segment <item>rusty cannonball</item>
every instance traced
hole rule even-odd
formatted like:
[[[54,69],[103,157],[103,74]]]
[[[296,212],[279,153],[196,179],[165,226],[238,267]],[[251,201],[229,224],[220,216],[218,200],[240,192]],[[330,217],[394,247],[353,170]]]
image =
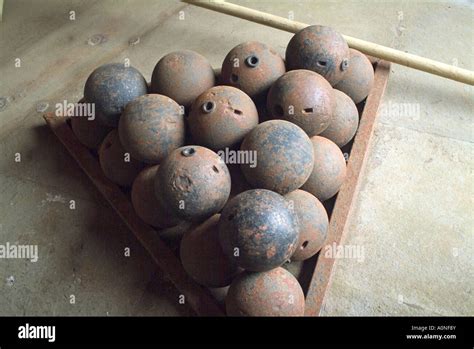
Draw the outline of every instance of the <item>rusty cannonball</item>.
[[[225,204],[230,194],[231,180],[227,166],[215,152],[205,147],[194,145],[189,145],[175,150],[160,164],[155,181],[155,194],[162,205],[167,205],[175,216],[188,221],[201,221],[220,211]]]
[[[103,65],[93,71],[86,81],[84,92],[84,98],[89,103],[94,103],[98,120],[105,125],[113,127],[117,127],[120,116],[127,104],[136,98],[147,93],[147,84],[141,73],[136,69],[132,67],[127,67],[123,64],[117,63]]]
[[[127,105],[120,119],[118,130],[121,142],[126,150],[135,158],[146,163],[153,164],[160,163],[171,151],[184,145],[185,139],[185,129],[184,116],[182,115],[180,106],[174,101],[168,97],[157,94],[149,94],[138,97]]]
[[[285,120],[271,120],[262,123],[255,127],[245,138],[241,146],[241,151],[245,151],[245,154],[255,154],[256,161],[253,163],[245,163],[241,165],[242,171],[250,184],[256,188],[262,188],[272,190],[283,195],[301,187],[307,180],[313,169],[313,148],[310,140],[306,133],[298,126]]]
[[[349,62],[350,54],[348,45],[344,38],[337,32],[333,29],[327,26],[313,25],[305,28],[296,33],[292,38],[289,43],[286,50],[286,61],[288,70],[301,69],[306,69],[314,71],[320,74],[327,79],[332,86],[336,84],[342,79],[350,64]]]
[[[96,116],[92,117],[88,116],[83,116],[75,115],[71,117],[71,126],[72,130],[76,137],[82,144],[91,149],[95,149],[99,147],[103,140],[106,136],[111,130],[111,128],[104,125],[99,122]],[[81,99],[78,103],[85,103],[85,99]]]
[[[275,82],[270,89],[267,99],[267,109],[273,118],[278,119],[283,119],[294,123],[303,129],[310,137],[319,134],[327,128],[333,115],[334,104],[333,89],[329,83],[320,75],[312,71],[306,70],[294,70],[286,73]]]
[[[215,75],[212,67],[207,59],[203,56],[196,52],[188,50],[183,50],[170,53],[160,59],[153,70],[151,82],[151,92],[161,94],[170,97],[179,104],[188,107],[191,105],[195,98],[215,84]]]
[[[255,127],[258,123],[258,114],[254,103],[251,98],[242,91],[236,88],[229,86],[215,86],[206,91],[197,98],[192,105],[188,119],[188,123],[190,131],[195,142],[211,149],[216,150],[227,148],[231,148],[240,143],[247,133]]]
[[[324,201],[334,196],[339,190],[346,176],[346,164],[344,156],[342,152],[336,144],[328,139],[320,136],[315,136],[311,138],[314,151],[314,167],[312,172],[305,184],[301,188],[317,197],[320,201]]]
[[[180,257],[184,270],[197,282],[205,286],[214,288],[228,286],[239,270],[236,264],[231,262],[224,254],[220,245],[218,235],[218,225],[220,214],[215,214],[195,229],[184,234],[180,246]]]
[[[181,221],[172,215],[171,215],[167,207],[160,205],[155,195],[154,186],[154,182],[159,165],[155,165],[146,168],[141,171],[135,179],[132,186],[131,195],[132,204],[137,214],[145,223],[161,229],[176,226]]]
[[[369,94],[374,82],[374,69],[369,59],[362,53],[354,49],[350,49],[350,55],[349,66],[342,79],[333,87],[345,93],[357,104],[364,100]]]
[[[285,73],[285,64],[281,56],[272,48],[262,43],[253,41],[240,44],[235,47],[228,53],[223,62],[221,72],[221,82],[226,85],[230,85],[238,88],[245,92],[254,100],[264,97],[270,87],[279,77]]]
[[[296,261],[305,260],[316,254],[322,247],[327,237],[329,221],[326,210],[322,204],[314,195],[302,190],[296,190],[284,196],[286,198],[294,209],[298,217],[300,226],[300,233],[297,248],[291,259]]]
[[[249,272],[245,272],[237,276],[232,283],[228,291],[225,302],[226,306],[226,312],[228,316],[303,316],[305,308],[305,299],[303,291],[296,278],[288,271],[280,267],[269,271],[253,273]]]
[[[319,135],[326,138],[327,138],[335,143],[340,147],[342,147],[351,141],[357,130],[359,122],[359,116],[357,108],[351,98],[341,91],[334,89],[335,106],[332,119],[328,127]]]
[[[116,184],[123,186],[128,186],[132,185],[133,181],[143,168],[144,164],[133,158],[130,155],[123,147],[120,142],[117,130],[113,129],[104,139],[98,151],[100,166],[106,177]]]
[[[231,199],[224,208],[219,223],[219,236],[221,245],[225,254],[239,266],[249,271],[264,271],[280,266],[291,257],[297,246],[299,231],[298,219],[293,209],[289,207],[288,202],[280,195],[267,189],[254,189],[243,192]]]

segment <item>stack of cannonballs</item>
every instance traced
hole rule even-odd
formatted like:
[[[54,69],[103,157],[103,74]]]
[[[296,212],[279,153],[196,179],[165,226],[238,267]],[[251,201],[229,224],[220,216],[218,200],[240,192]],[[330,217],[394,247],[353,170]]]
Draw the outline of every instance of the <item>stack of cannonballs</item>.
[[[329,27],[310,26],[295,34],[288,44],[285,60],[270,47],[260,42],[247,42],[234,47],[225,58],[218,79],[206,58],[194,51],[180,51],[167,54],[155,65],[150,86],[137,69],[119,64],[103,65],[91,73],[85,85],[84,101],[95,104],[96,118],[92,121],[82,118],[72,118],[72,128],[78,139],[89,148],[97,148],[101,169],[111,181],[123,187],[131,187],[131,199],[137,214],[147,223],[159,229],[176,226],[184,221],[196,223],[197,228],[184,234],[181,241],[179,253],[184,268],[195,281],[209,288],[230,287],[225,298],[226,313],[231,316],[287,316],[304,314],[304,294],[298,280],[282,266],[285,262],[305,260],[315,255],[323,246],[328,230],[328,215],[322,203],[338,193],[346,174],[346,163],[341,148],[353,138],[358,127],[359,117],[356,105],[366,98],[373,84],[374,70],[367,57],[349,47],[341,35]]]

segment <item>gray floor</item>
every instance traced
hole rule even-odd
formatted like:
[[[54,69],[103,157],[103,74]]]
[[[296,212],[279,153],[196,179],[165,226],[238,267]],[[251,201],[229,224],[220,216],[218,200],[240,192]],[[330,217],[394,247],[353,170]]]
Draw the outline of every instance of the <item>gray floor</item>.
[[[44,124],[40,114],[63,100],[74,102],[80,99],[86,76],[101,63],[127,60],[149,78],[156,61],[166,52],[184,48],[202,52],[217,68],[231,48],[242,41],[255,40],[266,42],[282,53],[291,34],[172,1],[122,1],[122,7],[111,1],[5,1],[0,32],[0,244],[38,244],[39,262],[10,259],[0,259],[0,315],[59,315],[190,315],[188,306],[179,304],[177,291],[165,280],[141,247]],[[346,245],[363,247],[363,260],[345,258],[338,260],[323,308],[323,315],[474,315],[474,250],[473,121],[473,87],[398,66],[393,66],[363,181],[348,227]],[[472,46],[474,40],[473,5],[469,2],[414,2],[366,3],[299,1],[244,1],[244,5],[283,16],[294,15],[295,20],[332,26],[343,33],[469,69],[474,69]],[[124,247],[131,247],[131,257],[123,257]],[[69,209],[70,200],[76,200],[76,210]],[[75,11],[76,20],[70,20],[70,11]],[[15,162],[16,153],[21,154],[21,162]]]

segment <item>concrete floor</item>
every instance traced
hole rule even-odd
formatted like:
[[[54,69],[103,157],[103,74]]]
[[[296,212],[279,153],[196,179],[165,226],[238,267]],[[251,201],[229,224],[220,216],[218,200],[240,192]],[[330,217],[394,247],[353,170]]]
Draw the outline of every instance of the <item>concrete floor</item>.
[[[93,69],[103,63],[127,59],[148,78],[159,58],[167,52],[184,48],[202,52],[217,68],[230,48],[243,41],[258,40],[270,44],[283,54],[291,34],[172,1],[123,1],[121,7],[110,1],[6,1],[0,32],[0,244],[38,244],[39,258],[37,263],[16,259],[0,259],[0,315],[188,315],[192,312],[178,301],[178,293],[153,264],[142,248],[45,125],[40,115],[64,100],[75,102],[81,97],[85,79]],[[469,86],[394,65],[384,100],[361,190],[350,218],[346,244],[364,247],[363,262],[348,258],[338,260],[322,311],[323,315],[474,315],[474,244],[473,88]],[[295,20],[332,26],[343,33],[473,70],[473,5],[469,2],[377,2],[242,1],[247,6],[283,16],[294,15]],[[131,247],[131,257],[124,257],[124,247]],[[69,209],[70,200],[76,200],[76,210]],[[70,11],[75,11],[76,20],[70,20]],[[21,162],[15,162],[16,153],[21,154]]]

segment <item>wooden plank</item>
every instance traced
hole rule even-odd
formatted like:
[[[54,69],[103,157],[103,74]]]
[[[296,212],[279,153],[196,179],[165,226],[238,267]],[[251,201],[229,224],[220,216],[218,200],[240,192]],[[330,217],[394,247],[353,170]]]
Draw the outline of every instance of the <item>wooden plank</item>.
[[[185,297],[185,301],[195,310],[198,315],[207,316],[220,316],[225,315],[210,294],[208,290],[194,282],[186,273],[179,260],[165,243],[159,238],[158,233],[140,219],[136,214],[129,199],[120,188],[105,177],[97,160],[86,147],[81,144],[76,138],[67,122],[67,118],[55,116],[52,112],[44,115],[45,120],[49,126],[93,183],[111,205],[151,256],[157,265]]]
[[[361,116],[359,127],[354,140],[349,159],[347,169],[347,177],[339,192],[331,215],[327,241],[323,247],[317,261],[316,265],[306,296],[306,303],[305,314],[309,316],[315,316],[320,314],[321,309],[326,291],[330,286],[335,259],[324,256],[324,251],[335,243],[336,245],[343,244],[347,231],[347,222],[353,209],[353,204],[359,191],[360,183],[360,176],[364,171],[371,142],[378,110],[382,98],[388,81],[390,70],[390,63],[385,61],[377,61],[375,68],[375,76],[374,85],[371,92],[368,97]]]

